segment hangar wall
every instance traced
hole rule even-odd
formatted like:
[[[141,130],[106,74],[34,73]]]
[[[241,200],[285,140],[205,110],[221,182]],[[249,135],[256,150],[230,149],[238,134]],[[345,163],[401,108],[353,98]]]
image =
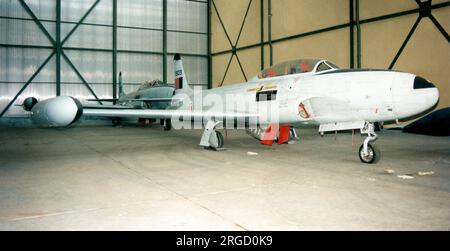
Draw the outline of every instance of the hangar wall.
[[[22,103],[24,98],[32,96],[42,99],[53,97],[57,95],[70,95],[81,99],[97,97],[102,98],[109,98],[113,96],[118,78],[116,73],[122,72],[126,92],[137,89],[138,85],[147,80],[161,79],[173,84],[173,53],[181,53],[184,59],[185,68],[189,73],[189,82],[207,88],[208,78],[208,38],[208,0],[189,1],[185,0],[66,0],[1,0],[0,5],[0,116],[20,116],[25,114],[21,107],[14,105]],[[23,94],[18,92],[24,87]]]
[[[293,58],[325,58],[344,68],[357,67],[358,58],[356,22],[353,29],[354,45],[352,58],[350,43],[350,12],[353,1],[354,19],[356,14],[356,0],[251,0],[239,1],[213,0],[211,9],[212,71],[213,87],[244,81],[251,78],[258,73],[262,66],[266,67],[270,66],[269,32],[272,43],[272,60],[274,64]],[[359,16],[361,31],[361,68],[388,69],[419,15],[418,4],[413,0],[359,0]],[[450,43],[428,17],[423,17],[395,64],[393,69],[417,74],[426,77],[439,87],[441,99],[438,107],[450,107]],[[450,1],[434,0],[432,14],[446,32],[450,32]],[[271,14],[271,30],[269,30],[269,7]],[[390,17],[382,17],[394,13],[401,13]],[[261,16],[263,16],[263,29],[261,29]],[[247,12],[247,19],[242,27],[243,21]],[[234,55],[232,46],[236,46]],[[231,46],[227,36],[231,39]],[[239,42],[235,43],[239,36]]]

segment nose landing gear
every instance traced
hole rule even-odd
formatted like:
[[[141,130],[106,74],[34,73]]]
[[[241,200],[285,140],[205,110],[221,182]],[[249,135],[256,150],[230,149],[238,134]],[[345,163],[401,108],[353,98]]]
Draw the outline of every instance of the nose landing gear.
[[[373,164],[377,163],[380,159],[381,155],[379,148],[374,145],[370,144],[370,142],[374,142],[378,137],[376,133],[375,132],[375,127],[373,123],[366,122],[364,126],[361,130],[361,134],[367,134],[367,138],[365,139],[363,144],[360,146],[359,151],[359,157],[362,162],[368,164]]]

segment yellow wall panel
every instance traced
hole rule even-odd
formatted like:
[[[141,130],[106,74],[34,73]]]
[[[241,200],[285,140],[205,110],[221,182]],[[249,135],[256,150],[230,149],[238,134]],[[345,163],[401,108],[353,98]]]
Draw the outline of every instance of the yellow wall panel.
[[[348,29],[340,29],[342,30],[337,30],[306,37],[286,41],[274,44],[274,64],[276,64],[287,60],[301,58],[311,58],[326,59],[334,63],[343,68],[349,68],[349,33]]]
[[[219,86],[219,84],[220,84],[227,65],[231,54],[222,54],[224,55],[220,55],[212,57],[212,67],[213,65],[212,74],[212,86],[213,88]]]
[[[450,9],[448,6],[447,8],[443,8],[434,10],[432,13],[433,15],[444,29],[448,32],[446,33],[450,33]]]
[[[218,11],[230,38],[233,44],[235,43],[238,36],[241,25],[245,15],[249,0],[231,0],[214,0],[215,5]],[[227,38],[218,18],[217,14],[213,6],[211,6],[212,12],[211,28],[212,36],[212,51],[215,52],[231,49]],[[258,35],[259,37],[259,26],[257,26]],[[252,4],[253,5],[258,1],[254,0]],[[253,21],[248,22],[251,24]]]
[[[401,46],[417,18],[416,14],[406,16],[362,25],[361,27],[362,45],[361,44],[362,52],[362,67],[365,68],[387,69]],[[408,45],[406,49],[411,45]]]
[[[243,29],[238,45],[238,47],[252,44],[260,43],[261,39],[260,12],[260,0],[253,0],[250,8],[248,14],[246,22],[243,28]],[[267,27],[267,23],[265,23],[266,28]],[[264,11],[267,13],[267,10]]]
[[[379,16],[394,13],[412,9],[418,8],[417,3],[413,0],[360,0],[360,18],[365,19]]]
[[[344,24],[349,22],[349,4],[348,0],[272,0],[272,38],[274,39],[291,35],[307,32],[340,24]]]
[[[384,15],[414,9],[418,8],[417,3],[413,0],[360,0],[360,15],[361,19],[365,19]],[[449,0],[433,0],[432,3],[433,5],[444,2]]]
[[[213,83],[212,87],[218,87],[221,82],[227,67],[231,54],[224,54],[226,55],[221,55],[213,57],[213,63],[216,67],[213,68]],[[224,85],[228,84],[241,83],[246,81],[242,74],[236,57],[233,57],[228,72],[224,81]]]
[[[254,48],[246,50],[239,52],[238,53],[238,54],[244,70],[248,79],[250,79],[257,75],[261,70],[260,69],[260,65],[261,57],[260,48]]]
[[[212,6],[211,8],[211,48],[212,52],[216,52],[225,50],[229,50],[231,48],[229,44],[228,40],[225,34],[224,30],[221,25],[217,15]]]

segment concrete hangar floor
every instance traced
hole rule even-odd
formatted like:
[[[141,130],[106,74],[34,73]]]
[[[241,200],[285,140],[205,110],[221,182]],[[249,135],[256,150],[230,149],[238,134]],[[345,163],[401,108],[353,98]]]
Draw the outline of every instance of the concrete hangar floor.
[[[270,147],[262,146],[243,131],[229,131],[226,146],[228,150],[219,152],[207,151],[197,147],[202,131],[163,131],[157,126],[146,127],[132,126],[115,127],[86,123],[75,128],[59,130],[2,127],[0,133],[0,230],[343,230],[414,230],[419,229],[448,230],[450,226],[450,138],[404,134],[399,131],[381,131],[377,145],[382,149],[382,160],[376,165],[363,165],[355,154],[362,139],[357,134],[355,148],[350,134],[327,135],[321,139],[315,128],[300,130],[301,140],[294,144]],[[259,155],[248,155],[252,151]]]

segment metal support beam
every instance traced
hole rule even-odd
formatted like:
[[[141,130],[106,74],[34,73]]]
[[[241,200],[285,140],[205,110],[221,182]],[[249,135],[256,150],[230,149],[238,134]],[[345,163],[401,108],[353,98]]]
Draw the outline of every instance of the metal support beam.
[[[216,13],[220,23],[228,40],[230,46],[233,48],[233,44],[228,34],[227,29],[226,29],[221,17],[219,11],[218,11],[216,6],[214,0],[210,0],[212,1],[212,4]],[[229,51],[232,52],[232,51],[233,50]]]
[[[250,8],[253,1],[254,0],[249,0],[249,1],[243,21],[241,25],[239,33],[236,40],[234,44],[233,43],[230,38],[228,34],[227,30],[222,20],[219,12],[214,2],[214,0],[211,0],[214,8],[219,20],[220,24],[221,24],[227,38],[231,47],[231,55],[228,64],[221,82],[218,87],[222,86],[227,75],[230,65],[232,61],[233,57],[236,57],[238,63],[242,74],[246,82],[247,78],[244,70],[240,60],[236,52],[236,49],[240,39],[243,29],[244,25],[245,25]]]
[[[354,59],[354,26],[355,22],[354,17],[354,0],[349,0],[349,15],[350,33],[350,39],[349,43],[350,47],[350,68],[354,68],[355,64]]]
[[[253,0],[250,0],[247,7],[244,17],[244,18],[239,31],[238,36],[235,43],[234,42],[234,47],[236,47],[238,45],[243,29],[245,25],[250,8],[252,4]]]
[[[212,48],[211,29],[211,2],[212,1],[208,0],[207,5],[207,33],[208,31],[207,37],[207,41],[208,67],[208,84],[207,88],[210,89],[212,88]]]
[[[357,31],[357,68],[361,68],[361,32],[359,9],[360,10],[359,4],[359,0],[355,0],[355,20]]]
[[[3,110],[0,114],[0,117],[2,117],[11,106],[27,87],[34,79],[45,66],[50,60],[55,53],[55,51],[53,51],[45,60],[39,67],[35,72],[28,80],[15,96],[8,104]]]
[[[437,28],[446,39],[450,44],[450,37],[449,35],[445,30],[435,18],[433,15],[430,15],[429,17],[432,22],[434,23]]]
[[[220,88],[223,84],[228,72],[230,65],[235,54],[233,54],[235,53],[231,54],[230,58],[225,71],[222,79],[220,84],[219,85]]]
[[[79,78],[84,84],[95,98],[96,99],[98,100],[99,99],[93,90],[88,83],[81,74],[75,66],[64,52],[65,51],[62,51],[62,55],[66,61],[69,65],[74,71]],[[103,103],[101,101],[97,101],[101,104]]]
[[[273,64],[273,52],[272,39],[272,35],[271,33],[272,29],[272,25],[271,21],[272,17],[271,4],[271,0],[268,0],[268,38],[269,50],[269,54],[270,66],[274,65]]]
[[[112,74],[113,84],[112,88],[113,92],[112,95],[113,99],[117,99],[117,76],[118,72],[117,67],[117,0],[113,0],[113,27],[112,32],[113,30],[113,39],[112,44],[113,48],[112,57]],[[114,104],[116,103],[115,101]]]
[[[252,4],[253,0],[250,0],[248,4],[244,18],[239,31],[238,36],[234,45],[233,48],[236,48],[238,44],[244,27],[247,19],[250,8]],[[242,74],[246,82],[248,80],[242,65],[240,59],[235,50],[233,50],[238,63]]]
[[[37,24],[40,29],[44,34],[53,46],[56,46],[54,39],[52,37],[42,24],[40,21],[32,11],[29,7],[24,1],[25,0],[19,0],[20,3],[25,10],[31,17],[36,24]]]
[[[415,31],[422,18],[420,15],[415,22],[413,26],[407,36],[405,40],[401,46],[399,50],[391,63],[389,67],[389,69],[393,69],[394,66],[404,49],[408,43],[410,39]]]
[[[0,44],[0,47],[11,48],[17,48],[34,49],[55,49],[55,47],[51,46],[32,45],[27,45],[15,44]]]
[[[166,83],[167,83],[167,0],[163,0],[163,61],[162,59],[163,65],[163,82]]]
[[[260,37],[261,43],[261,64],[260,68],[262,71],[265,67],[265,64],[264,59],[265,61],[264,46],[264,0],[260,0],[260,33],[261,39]]]
[[[66,36],[63,40],[62,43],[63,44],[65,43],[76,30],[79,26],[87,17],[97,5],[100,1],[101,0],[97,0],[94,3],[82,17],[76,24],[72,29]],[[57,0],[59,1],[61,0]]]
[[[55,40],[56,44],[56,58],[55,62],[56,68],[56,96],[60,96],[61,92],[61,53],[62,49],[61,36],[61,0],[56,0],[56,36]]]

